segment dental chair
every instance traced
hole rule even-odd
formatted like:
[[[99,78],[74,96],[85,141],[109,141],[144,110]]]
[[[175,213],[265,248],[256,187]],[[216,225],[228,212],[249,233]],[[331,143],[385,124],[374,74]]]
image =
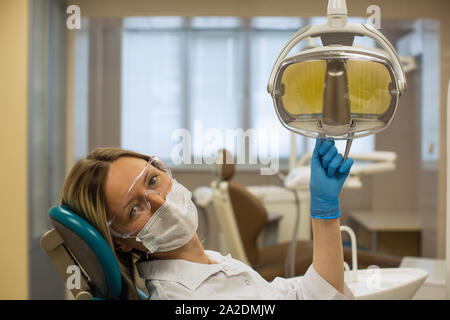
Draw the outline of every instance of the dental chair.
[[[73,270],[79,270],[79,285],[74,288],[69,288],[76,300],[88,300],[121,299],[122,280],[118,265],[114,255],[108,244],[96,229],[78,215],[62,206],[54,206],[49,210],[50,222],[54,228],[46,232],[41,238],[40,245],[47,253],[66,285],[71,281],[70,277],[76,276]],[[142,299],[148,299],[147,295],[143,291],[138,289],[138,292]]]
[[[268,213],[260,201],[244,187],[232,180],[235,170],[231,154],[225,150],[221,150],[218,155],[223,157],[222,164],[218,165],[216,172],[216,179],[211,185],[213,192],[213,204],[230,253],[235,258],[251,266],[264,278],[268,281],[272,281],[276,276],[285,277],[285,263],[289,246],[289,242],[274,245],[264,248],[258,247],[258,237],[268,223]],[[392,256],[381,254],[375,254],[358,250],[357,257],[359,270],[375,264],[382,268],[391,268],[398,267],[401,262],[401,257]],[[312,262],[313,254],[313,240],[298,240],[296,245],[295,260],[295,276],[301,276],[305,273]],[[351,262],[352,253],[350,248],[344,248],[344,259],[347,263]]]

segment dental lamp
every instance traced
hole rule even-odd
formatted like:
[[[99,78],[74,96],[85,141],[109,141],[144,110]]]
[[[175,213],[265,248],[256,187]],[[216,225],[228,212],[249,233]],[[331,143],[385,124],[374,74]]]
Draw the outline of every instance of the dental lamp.
[[[347,8],[345,0],[328,0],[327,23],[319,25],[308,25],[294,34],[281,51],[273,67],[267,88],[272,97],[276,113],[282,125],[292,132],[314,138],[330,138],[347,141],[344,159],[348,156],[352,140],[382,131],[389,126],[396,112],[399,98],[406,90],[406,78],[400,59],[393,46],[380,32],[370,25],[347,23]],[[320,38],[323,46],[314,48],[310,46],[295,55],[288,56],[289,52],[300,42],[309,38]],[[383,49],[356,48],[353,44],[355,37],[370,37]]]

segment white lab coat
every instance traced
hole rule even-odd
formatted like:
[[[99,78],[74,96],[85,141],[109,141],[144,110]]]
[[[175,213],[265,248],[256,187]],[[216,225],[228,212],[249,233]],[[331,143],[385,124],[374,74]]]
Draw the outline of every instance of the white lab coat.
[[[276,300],[287,299],[291,300],[308,299],[353,299],[354,297],[349,288],[345,284],[344,295],[339,292],[317,273],[312,264],[302,278],[282,278],[278,277],[269,283],[254,270],[245,264],[231,257],[231,255],[223,256],[218,252],[206,250],[206,255],[217,264],[204,264],[191,262],[184,260],[161,260],[141,261],[136,264],[139,275],[145,280],[146,286],[150,294],[150,299],[219,300]]]

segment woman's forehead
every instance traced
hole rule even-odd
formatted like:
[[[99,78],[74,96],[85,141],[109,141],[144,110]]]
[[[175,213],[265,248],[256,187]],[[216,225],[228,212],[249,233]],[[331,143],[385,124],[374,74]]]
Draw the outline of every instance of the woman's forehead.
[[[130,182],[130,185],[136,177],[144,169],[148,162],[146,160],[137,158],[129,157],[122,157],[111,163],[110,168],[108,174],[112,181],[117,180],[121,180],[118,182],[123,183]]]

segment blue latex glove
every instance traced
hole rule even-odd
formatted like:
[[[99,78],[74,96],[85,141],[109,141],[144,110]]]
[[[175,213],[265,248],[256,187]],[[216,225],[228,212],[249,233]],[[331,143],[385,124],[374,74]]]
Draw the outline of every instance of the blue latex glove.
[[[334,219],[339,217],[341,212],[339,206],[339,193],[344,183],[350,172],[351,167],[354,159],[348,158],[342,164],[343,156],[337,152],[334,140],[329,140],[317,139],[313,154],[311,161],[311,167],[310,190],[311,194],[310,213],[312,218],[323,219]]]

